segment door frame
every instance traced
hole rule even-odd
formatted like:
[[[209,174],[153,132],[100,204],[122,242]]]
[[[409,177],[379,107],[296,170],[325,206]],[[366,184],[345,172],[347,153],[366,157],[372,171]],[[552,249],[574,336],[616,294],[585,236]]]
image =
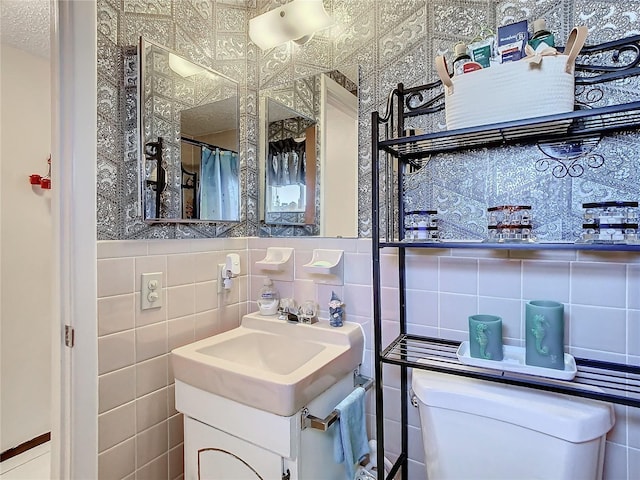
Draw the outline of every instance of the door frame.
[[[98,478],[97,444],[98,380],[97,343],[97,311],[96,172],[97,138],[97,22],[95,2],[79,0],[50,0],[51,12],[52,118],[52,160],[54,241],[52,256],[53,260],[52,401],[51,479]],[[72,348],[65,346],[65,325],[74,329],[74,344]]]

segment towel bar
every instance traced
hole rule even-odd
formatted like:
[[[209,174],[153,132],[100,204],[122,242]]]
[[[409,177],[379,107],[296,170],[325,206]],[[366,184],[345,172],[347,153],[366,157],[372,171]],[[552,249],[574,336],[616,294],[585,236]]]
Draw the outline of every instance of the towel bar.
[[[338,419],[340,414],[337,410],[334,410],[325,417],[321,418],[315,416],[308,413],[308,411],[305,407],[302,414],[302,428],[303,430],[309,427],[318,430],[325,431]],[[373,385],[373,379],[365,377],[359,374],[354,374],[354,387],[362,387],[366,390],[369,390]]]

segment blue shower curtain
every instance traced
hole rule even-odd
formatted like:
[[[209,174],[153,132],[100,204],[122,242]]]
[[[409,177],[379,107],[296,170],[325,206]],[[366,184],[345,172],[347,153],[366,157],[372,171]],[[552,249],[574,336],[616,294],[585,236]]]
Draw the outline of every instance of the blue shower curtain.
[[[239,203],[240,199],[239,190],[239,173],[238,156],[236,152],[217,148],[202,147],[201,154],[201,178],[199,194],[200,206],[200,219],[227,221],[239,221]]]

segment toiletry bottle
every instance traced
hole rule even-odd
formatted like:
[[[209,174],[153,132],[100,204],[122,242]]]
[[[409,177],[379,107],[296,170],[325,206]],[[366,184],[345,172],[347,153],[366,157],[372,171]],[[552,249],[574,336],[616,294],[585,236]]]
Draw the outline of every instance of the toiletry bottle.
[[[471,62],[471,58],[468,52],[467,45],[464,43],[457,43],[454,48],[454,56],[453,65],[454,75],[461,75],[464,73],[463,69],[463,65],[469,62]]]
[[[545,43],[549,47],[555,47],[555,39],[553,34],[549,31],[547,29],[546,21],[543,19],[536,19],[533,24],[533,35],[529,41],[529,44],[535,51],[541,43]]]
[[[280,297],[277,289],[270,278],[266,278],[260,291],[259,297],[257,300],[260,315],[276,315],[278,312]]]

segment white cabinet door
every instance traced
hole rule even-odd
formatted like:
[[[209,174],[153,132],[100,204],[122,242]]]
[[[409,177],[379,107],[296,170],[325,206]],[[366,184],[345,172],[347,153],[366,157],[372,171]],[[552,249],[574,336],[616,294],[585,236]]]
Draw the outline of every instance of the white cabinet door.
[[[282,458],[276,454],[202,423],[189,417],[185,416],[185,480],[280,480],[282,476]]]

